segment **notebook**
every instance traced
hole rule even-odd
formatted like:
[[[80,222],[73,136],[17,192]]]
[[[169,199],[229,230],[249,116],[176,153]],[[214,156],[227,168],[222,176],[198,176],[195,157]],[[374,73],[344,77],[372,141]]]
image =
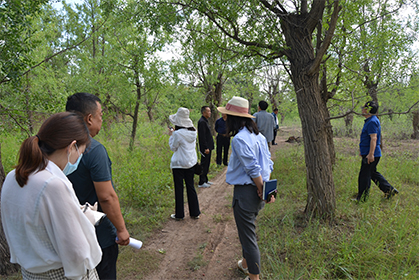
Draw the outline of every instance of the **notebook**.
[[[274,196],[276,199],[277,189],[277,179],[274,179],[264,182],[263,187],[263,200],[265,200],[268,202],[270,201],[272,196]]]

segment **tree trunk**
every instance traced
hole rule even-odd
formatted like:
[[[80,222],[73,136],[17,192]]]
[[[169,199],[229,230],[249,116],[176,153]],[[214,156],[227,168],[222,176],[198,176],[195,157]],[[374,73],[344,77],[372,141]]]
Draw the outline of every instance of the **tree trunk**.
[[[413,126],[413,130],[412,139],[419,139],[419,108],[415,111],[413,111],[413,118],[412,122]]]
[[[140,101],[141,97],[141,83],[138,81],[136,84],[137,99],[136,102],[134,111],[132,128],[131,137],[129,147],[130,150],[132,150],[134,145],[136,134],[137,127],[138,123],[138,118]],[[138,80],[138,76],[137,74],[137,78]]]
[[[312,44],[312,37],[311,33],[305,26],[304,17],[297,15],[289,15],[286,20],[281,22],[283,32],[289,49],[288,56],[291,66],[291,73],[294,87],[296,92],[299,114],[301,120],[304,143],[307,178],[307,188],[308,192],[307,196],[306,215],[324,218],[332,217],[336,208],[334,183],[333,178],[329,136],[330,130],[329,123],[326,121],[329,115],[327,109],[321,97],[319,82],[319,69],[310,76],[307,72],[314,60],[314,50]]]
[[[224,82],[225,82],[223,78],[223,74],[224,73],[220,72],[217,77],[217,81],[215,84],[211,84],[207,86],[207,93],[206,102],[208,103],[212,113],[209,122],[212,134],[214,136],[216,135],[215,128],[215,122],[219,117],[219,115],[217,109],[221,104],[222,94],[222,90]]]
[[[10,253],[7,241],[6,240],[1,221],[1,215],[0,218],[0,275],[9,275],[17,272],[19,268],[19,266],[15,264],[10,263]],[[1,142],[0,145],[0,192],[5,178],[5,172],[2,164],[1,155]]]

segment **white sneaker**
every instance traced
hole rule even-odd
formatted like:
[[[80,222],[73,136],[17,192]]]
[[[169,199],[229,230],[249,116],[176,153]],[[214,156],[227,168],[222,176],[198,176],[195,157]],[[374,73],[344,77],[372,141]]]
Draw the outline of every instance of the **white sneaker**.
[[[206,183],[206,184],[211,185],[215,184],[214,183],[209,181],[207,182]]]
[[[208,188],[211,186],[209,184],[205,183],[201,184],[203,185],[198,185],[199,188]]]
[[[245,274],[249,274],[248,269],[249,268],[243,268],[242,264],[243,260],[244,259],[242,259],[238,261],[238,266],[239,270],[243,272]]]

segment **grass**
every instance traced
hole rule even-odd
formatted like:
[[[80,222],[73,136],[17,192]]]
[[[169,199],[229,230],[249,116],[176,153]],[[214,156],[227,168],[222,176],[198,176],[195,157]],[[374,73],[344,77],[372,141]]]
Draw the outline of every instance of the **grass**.
[[[367,203],[355,204],[349,199],[357,192],[357,180],[360,164],[357,154],[357,139],[347,138],[336,138],[335,143],[337,156],[333,174],[336,192],[336,215],[333,221],[306,220],[304,214],[307,192],[303,145],[291,144],[275,154],[275,168],[272,178],[278,178],[279,190],[277,201],[259,213],[257,230],[262,258],[262,279],[419,279],[419,269],[419,198],[416,194],[416,189],[419,184],[418,142],[409,143],[414,146],[406,150],[405,142],[397,141],[386,133],[386,149],[377,168],[401,193],[391,200],[383,200],[383,194],[373,185]],[[113,180],[121,202],[121,206],[129,231],[133,237],[144,241],[162,226],[174,209],[173,183],[169,165],[171,154],[168,147],[168,136],[164,127],[146,123],[140,125],[134,149],[129,151],[129,127],[119,124],[104,129],[96,138],[106,146],[113,164]],[[137,254],[131,247],[122,247],[119,259],[118,275],[123,279],[143,279],[141,271],[152,271],[158,269],[157,265],[164,255],[165,251]],[[16,165],[16,156],[23,137],[9,134],[2,134],[2,161],[7,173]],[[201,246],[189,268],[193,269],[202,265]],[[214,176],[220,169],[213,161],[210,174]],[[229,217],[214,215],[214,221],[221,222]],[[18,275],[7,279],[19,279]]]

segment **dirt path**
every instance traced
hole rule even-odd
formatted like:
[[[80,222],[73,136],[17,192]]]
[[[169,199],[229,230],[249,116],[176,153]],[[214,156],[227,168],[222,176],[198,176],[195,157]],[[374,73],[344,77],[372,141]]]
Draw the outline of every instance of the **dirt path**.
[[[143,250],[160,251],[165,254],[159,266],[158,271],[145,277],[149,280],[190,279],[223,279],[240,280],[246,277],[237,270],[237,262],[241,257],[241,248],[231,206],[233,187],[225,183],[226,167],[211,181],[215,184],[209,188],[197,190],[202,214],[199,220],[190,219],[187,204],[185,206],[185,219],[181,221],[170,220],[163,229],[144,245]],[[291,135],[288,131],[282,130],[287,133],[279,133],[276,139],[278,145],[272,147],[270,152],[274,155],[276,150],[287,144],[285,140]]]

